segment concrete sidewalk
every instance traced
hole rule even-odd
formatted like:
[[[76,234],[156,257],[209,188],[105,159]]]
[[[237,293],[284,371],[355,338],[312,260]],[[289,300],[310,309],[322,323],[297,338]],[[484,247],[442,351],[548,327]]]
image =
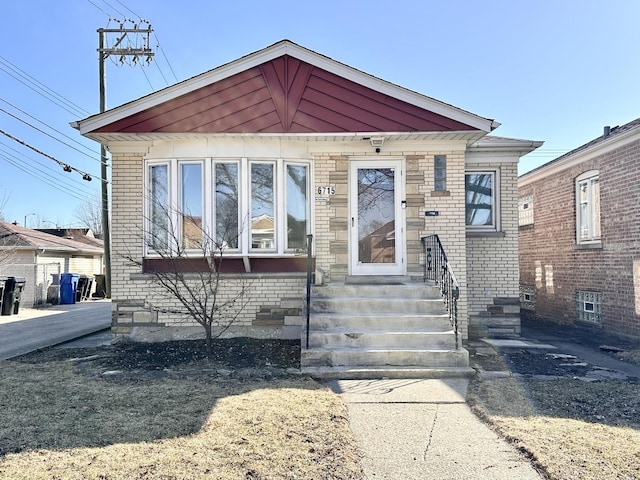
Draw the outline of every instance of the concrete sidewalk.
[[[363,454],[363,465],[367,479],[403,480],[424,479],[537,480],[543,478],[515,448],[500,438],[473,414],[465,401],[468,381],[464,379],[414,380],[339,380],[326,383],[330,388],[342,397],[348,407],[351,428]]]
[[[110,328],[111,324],[111,301],[106,300],[84,302],[68,305],[59,305],[41,309],[21,308],[17,315],[0,316],[0,360],[3,360],[61,343]]]

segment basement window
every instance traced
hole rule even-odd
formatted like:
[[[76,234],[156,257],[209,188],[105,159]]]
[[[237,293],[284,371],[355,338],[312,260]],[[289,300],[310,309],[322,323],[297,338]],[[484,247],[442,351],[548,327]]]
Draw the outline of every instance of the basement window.
[[[601,300],[602,296],[600,292],[580,291],[576,291],[576,307],[577,319],[580,321],[600,325],[601,323]]]

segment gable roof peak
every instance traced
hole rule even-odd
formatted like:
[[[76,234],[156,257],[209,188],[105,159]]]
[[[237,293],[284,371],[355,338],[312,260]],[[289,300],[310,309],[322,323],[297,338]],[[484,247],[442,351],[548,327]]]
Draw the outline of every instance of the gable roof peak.
[[[453,130],[474,130],[487,133],[496,128],[499,123],[397,85],[361,71],[301,46],[289,40],[285,39],[260,50],[171,86],[100,114],[72,123],[85,136],[122,120],[195,93],[204,89],[210,89],[217,84],[233,82],[235,76],[243,75],[249,76],[251,71],[293,58],[315,71],[322,71],[351,84],[410,106],[447,119],[459,126]],[[380,131],[405,131],[398,128],[391,130],[387,128]],[[414,126],[406,131],[422,131]],[[359,127],[357,131],[376,130]],[[282,104],[289,109],[294,105]]]

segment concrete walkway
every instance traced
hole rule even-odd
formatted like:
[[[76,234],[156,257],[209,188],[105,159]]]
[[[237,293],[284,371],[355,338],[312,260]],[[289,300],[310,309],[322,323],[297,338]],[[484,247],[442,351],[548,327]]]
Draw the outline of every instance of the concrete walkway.
[[[342,397],[348,407],[351,428],[363,454],[363,468],[368,479],[385,480],[441,479],[508,480],[538,480],[542,478],[526,459],[509,444],[500,438],[475,416],[465,402],[468,381],[464,379],[442,380],[339,380],[326,383],[330,388]]]
[[[0,360],[3,360],[61,343],[110,328],[111,324],[111,302],[106,300],[84,302],[68,305],[61,305],[40,309],[20,308],[18,315],[0,316]]]

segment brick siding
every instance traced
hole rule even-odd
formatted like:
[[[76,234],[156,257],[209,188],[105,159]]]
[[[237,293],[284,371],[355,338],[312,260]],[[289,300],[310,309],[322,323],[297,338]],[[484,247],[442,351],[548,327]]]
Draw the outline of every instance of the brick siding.
[[[534,224],[520,227],[520,284],[536,287],[535,313],[540,317],[560,323],[571,324],[576,322],[576,290],[602,293],[602,327],[612,332],[640,336],[640,319],[636,300],[638,285],[634,288],[634,266],[640,258],[640,190],[637,185],[640,180],[640,142],[636,141],[521,187],[518,196],[533,195]],[[599,170],[601,214],[601,247],[589,249],[576,245],[576,209],[575,178],[590,170]]]

